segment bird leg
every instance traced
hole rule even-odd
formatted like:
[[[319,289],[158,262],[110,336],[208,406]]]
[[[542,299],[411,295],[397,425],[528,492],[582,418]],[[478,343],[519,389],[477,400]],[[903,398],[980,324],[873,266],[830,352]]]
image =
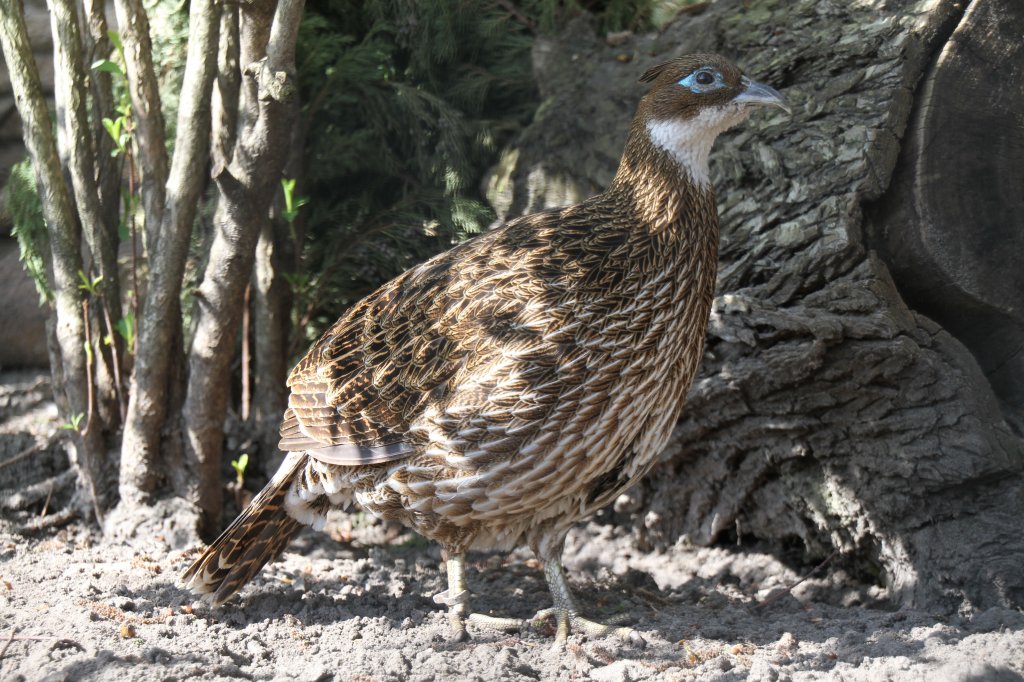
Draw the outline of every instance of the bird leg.
[[[540,611],[533,619],[538,620],[554,617],[556,624],[556,642],[564,642],[572,629],[592,637],[601,637],[612,635],[642,646],[645,640],[633,628],[602,623],[585,618],[579,614],[579,608],[566,579],[560,558],[544,560],[544,573],[553,598],[554,607]]]
[[[446,554],[446,562],[448,589],[435,595],[433,599],[435,603],[447,605],[449,609],[448,614],[450,624],[456,641],[466,641],[469,637],[465,625],[465,618],[469,603],[469,593],[466,588],[465,573],[465,553]]]
[[[553,598],[553,607],[541,610],[530,619],[502,618],[473,613],[468,616],[469,622],[487,628],[504,630],[522,628],[533,622],[554,618],[556,625],[556,643],[564,643],[571,629],[592,637],[601,637],[613,635],[642,647],[646,644],[641,635],[632,628],[602,623],[590,620],[579,615],[579,608],[566,579],[560,559],[544,559],[544,574]]]

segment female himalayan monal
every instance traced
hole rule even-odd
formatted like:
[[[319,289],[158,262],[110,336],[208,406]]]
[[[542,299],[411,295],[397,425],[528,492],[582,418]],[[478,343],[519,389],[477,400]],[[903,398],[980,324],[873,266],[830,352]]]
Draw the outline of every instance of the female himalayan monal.
[[[564,575],[561,559],[566,534],[574,524],[606,505],[646,475],[669,438],[700,360],[716,279],[718,228],[715,197],[709,179],[708,156],[717,134],[743,121],[756,106],[787,107],[776,90],[748,79],[729,61],[717,55],[690,55],[650,69],[640,79],[652,83],[633,120],[617,174],[607,191],[575,205],[519,217],[410,269],[353,306],[322,337],[292,371],[280,446],[288,455],[268,485],[183,576],[191,587],[219,605],[279,554],[304,525],[322,528],[329,510],[355,504],[380,518],[399,521],[443,545],[449,588],[434,599],[449,606],[449,620],[458,638],[467,637],[466,625],[511,627],[522,621],[470,613],[464,559],[469,549],[504,550],[527,544],[541,561],[554,603],[538,615],[555,619],[559,641],[571,630],[593,636],[612,634],[643,642],[634,630],[584,619]]]

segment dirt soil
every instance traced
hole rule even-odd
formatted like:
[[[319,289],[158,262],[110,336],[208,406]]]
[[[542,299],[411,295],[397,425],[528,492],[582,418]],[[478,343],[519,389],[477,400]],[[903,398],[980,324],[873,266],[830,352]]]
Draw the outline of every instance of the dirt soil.
[[[891,606],[883,588],[856,582],[835,559],[790,590],[812,567],[786,564],[768,547],[677,547],[665,554],[640,554],[627,530],[590,522],[570,536],[565,565],[587,614],[602,619],[624,618],[646,637],[646,649],[611,638],[588,639],[573,635],[565,646],[555,645],[550,624],[510,633],[470,628],[470,642],[452,642],[443,610],[431,598],[445,588],[439,549],[412,535],[345,517],[328,534],[307,532],[237,597],[215,611],[192,597],[177,580],[196,550],[177,548],[174,525],[129,544],[111,542],[81,522],[59,529],[24,534],[24,512],[11,512],[12,484],[0,481],[0,680],[181,680],[185,679],[408,680],[929,680],[1024,680],[1024,613],[996,608],[947,618]],[[469,577],[475,611],[525,617],[550,604],[542,573],[525,551],[506,556],[474,555]],[[0,466],[33,439],[44,442],[53,429],[53,405],[41,397],[48,387],[39,374],[0,374]],[[53,454],[40,455],[51,468]]]

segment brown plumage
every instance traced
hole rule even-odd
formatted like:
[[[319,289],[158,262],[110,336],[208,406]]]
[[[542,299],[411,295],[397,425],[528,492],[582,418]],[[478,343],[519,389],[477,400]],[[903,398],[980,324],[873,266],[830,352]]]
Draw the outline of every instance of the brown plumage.
[[[461,244],[404,273],[355,305],[322,336],[289,376],[291,393],[281,429],[281,448],[290,453],[272,482],[184,575],[193,588],[220,604],[274,557],[302,523],[322,527],[327,510],[354,502],[381,518],[398,520],[443,545],[448,561],[449,589],[436,599],[449,605],[453,628],[462,636],[468,605],[462,558],[470,548],[505,549],[527,543],[544,563],[561,639],[571,626],[588,634],[634,634],[629,629],[603,626],[580,617],[559,563],[565,536],[572,524],[607,504],[647,473],[669,436],[700,358],[715,283],[718,227],[714,192],[707,179],[707,156],[717,133],[743,120],[753,105],[785,105],[775,90],[747,80],[731,62],[714,55],[692,55],[649,70],[641,80],[653,83],[633,122],[618,173],[607,191],[573,206],[525,216]],[[509,621],[473,615],[470,621],[507,626]]]

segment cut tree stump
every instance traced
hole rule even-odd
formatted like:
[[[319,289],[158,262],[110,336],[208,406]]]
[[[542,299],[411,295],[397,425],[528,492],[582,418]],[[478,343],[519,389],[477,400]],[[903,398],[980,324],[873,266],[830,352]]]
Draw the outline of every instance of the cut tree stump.
[[[879,575],[895,602],[945,612],[974,607],[1024,606],[1024,483],[1024,443],[1020,426],[1020,345],[973,337],[953,321],[957,304],[938,297],[948,284],[985,303],[988,320],[1019,324],[1024,250],[991,243],[1003,237],[1018,246],[1024,232],[1021,168],[1022,11],[1009,0],[963,4],[953,0],[778,3],[719,0],[698,16],[683,15],[663,30],[610,48],[585,20],[535,49],[535,65],[545,101],[535,119],[488,179],[489,194],[503,218],[577,200],[600,190],[611,179],[641,87],[635,80],[646,68],[684,53],[714,50],[733,58],[753,77],[780,88],[795,111],[792,118],[774,111],[755,113],[748,124],[722,136],[711,158],[723,229],[718,288],[702,367],[672,441],[651,476],[616,504],[615,521],[632,520],[641,549],[735,538],[801,542],[811,560],[839,550],[848,564]],[[929,136],[929,130],[962,129],[963,113],[974,114],[967,126],[1011,126],[1002,133],[980,129],[957,141]],[[965,149],[978,140],[1007,151],[995,165]],[[935,263],[923,295],[914,290],[923,263]],[[901,143],[913,117],[915,129],[907,146]],[[989,225],[991,237],[974,232],[976,223]]]

